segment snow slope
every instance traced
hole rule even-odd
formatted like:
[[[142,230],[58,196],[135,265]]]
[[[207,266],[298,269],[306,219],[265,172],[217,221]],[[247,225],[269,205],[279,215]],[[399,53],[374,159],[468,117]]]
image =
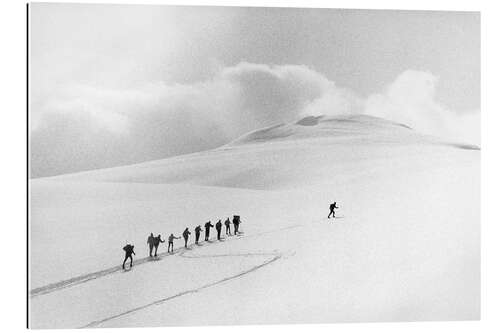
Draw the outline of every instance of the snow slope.
[[[252,132],[218,149],[130,166],[31,180],[31,326],[37,328],[152,326],[176,325],[343,322],[349,321],[458,320],[478,319],[480,303],[479,236],[479,182],[480,152],[475,146],[448,143],[422,135],[403,125],[367,116],[307,117],[295,123],[280,125]],[[147,260],[146,237],[151,232],[167,237],[171,232],[178,236],[187,225],[192,231],[196,225],[234,215],[242,215],[244,235],[182,249],[179,239],[174,255],[161,254],[159,260]],[[136,245],[136,266],[124,272],[118,267],[123,259],[122,247],[127,241]],[[338,219],[327,220],[328,204],[334,200],[339,203]]]

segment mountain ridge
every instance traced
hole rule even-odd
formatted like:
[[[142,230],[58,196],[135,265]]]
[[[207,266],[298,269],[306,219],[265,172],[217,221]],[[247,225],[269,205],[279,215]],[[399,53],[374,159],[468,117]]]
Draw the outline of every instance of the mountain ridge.
[[[232,141],[221,147],[229,147],[237,145],[252,143],[273,141],[282,139],[316,137],[321,136],[325,137],[330,136],[344,136],[350,134],[370,134],[379,133],[383,131],[387,132],[392,130],[400,132],[402,128],[408,131],[414,131],[411,127],[403,124],[377,117],[362,114],[358,115],[352,115],[330,116],[323,115],[315,116],[306,116],[294,122],[288,123],[282,123],[259,129],[246,133]]]

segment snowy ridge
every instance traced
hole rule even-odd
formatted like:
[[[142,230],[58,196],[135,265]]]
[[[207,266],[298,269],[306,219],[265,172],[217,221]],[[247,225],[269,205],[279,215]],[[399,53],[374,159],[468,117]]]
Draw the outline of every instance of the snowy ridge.
[[[436,138],[419,134],[404,125],[371,116],[358,115],[337,117],[306,117],[294,123],[277,125],[249,133],[222,147],[212,150],[132,165],[65,175],[45,179],[67,181],[84,181],[163,184],[191,184],[196,185],[256,189],[275,189],[292,188],[296,186],[313,185],[326,182],[322,175],[333,166],[323,163],[312,163],[326,153],[325,147],[331,147],[331,152],[346,161],[372,155],[383,155],[390,149],[395,149],[404,154],[418,154],[421,149],[437,152],[442,147],[478,150],[478,147],[445,142]]]
[[[339,137],[366,135],[372,137],[385,134],[400,135],[400,139],[406,135],[412,134],[411,128],[405,125],[375,117],[366,115],[326,116],[307,116],[293,123],[287,124],[284,123],[257,130],[246,134],[226,145],[231,146],[255,143],[263,143],[278,140],[284,140],[326,137],[334,138]]]

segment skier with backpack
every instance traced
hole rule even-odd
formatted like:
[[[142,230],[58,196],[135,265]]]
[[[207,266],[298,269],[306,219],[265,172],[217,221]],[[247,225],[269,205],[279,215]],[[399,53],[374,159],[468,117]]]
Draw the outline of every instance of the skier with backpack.
[[[167,252],[170,252],[170,247],[172,247],[172,254],[173,252],[173,247],[174,249],[173,243],[174,239],[180,239],[180,237],[176,237],[172,234],[171,234],[168,239],[169,243],[168,241],[168,247]]]
[[[330,204],[330,212],[328,216],[329,219],[331,214],[334,219],[335,217],[335,209],[336,209],[340,208],[336,205],[336,202],[332,203],[334,204]]]
[[[230,235],[229,236],[231,235],[230,226],[230,220],[231,219],[227,218],[224,223],[226,228],[225,227],[226,231],[226,235]]]
[[[188,228],[186,228],[183,233],[183,237],[185,241],[185,248],[187,248],[187,244],[189,236],[191,233]]]
[[[217,221],[215,228],[216,226],[217,234],[217,239],[220,240],[221,240],[221,235],[222,223],[220,219],[219,219],[218,223]]]
[[[212,225],[211,222],[212,221],[207,221],[209,222],[205,223],[205,241],[208,241],[209,240],[210,228],[214,227],[213,223]]]
[[[202,229],[200,225],[198,225],[195,229],[195,244],[198,244],[199,239],[201,231],[202,231]]]
[[[241,223],[240,216],[236,215],[233,216],[234,233],[236,235],[238,235],[239,231],[239,226]]]
[[[130,259],[130,267],[134,266],[133,265],[133,260],[132,255],[135,255],[134,248],[134,246],[130,244],[128,244],[124,246],[123,249],[125,252],[125,258],[122,265],[122,269],[125,269],[125,262],[126,262],[129,257]]]
[[[149,245],[149,257],[152,257],[152,253],[154,245],[154,238],[153,233],[151,233],[147,240],[147,244]]]
[[[161,235],[160,234],[156,237],[154,237],[154,244],[155,252],[154,257],[158,256],[157,255],[157,250],[159,246],[160,243],[164,243],[166,241],[161,239]]]

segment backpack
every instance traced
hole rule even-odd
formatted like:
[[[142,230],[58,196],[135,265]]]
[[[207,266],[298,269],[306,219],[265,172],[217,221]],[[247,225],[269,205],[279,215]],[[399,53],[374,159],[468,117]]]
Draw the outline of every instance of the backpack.
[[[127,245],[123,247],[123,250],[126,252],[131,252],[133,248],[133,246],[129,244],[127,244]]]

